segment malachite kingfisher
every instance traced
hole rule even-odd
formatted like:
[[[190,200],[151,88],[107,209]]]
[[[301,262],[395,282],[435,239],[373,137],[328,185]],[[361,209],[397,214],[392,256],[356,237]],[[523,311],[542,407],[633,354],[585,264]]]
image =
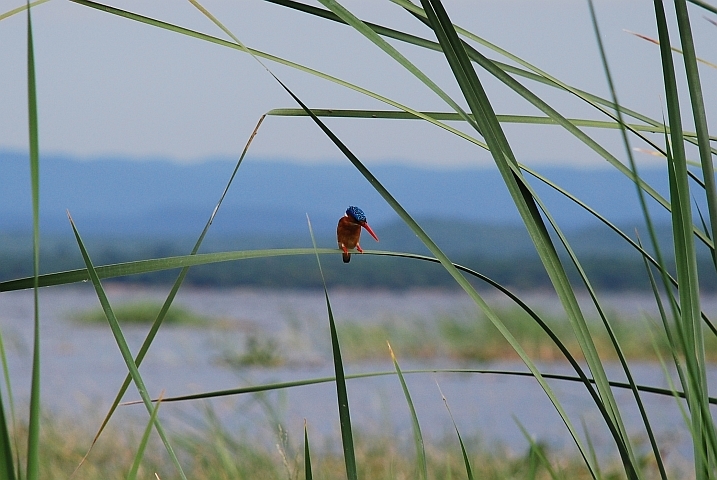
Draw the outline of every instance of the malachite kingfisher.
[[[343,263],[350,263],[350,255],[349,250],[355,248],[360,253],[364,253],[359,244],[360,236],[362,227],[366,229],[371,236],[378,242],[379,239],[368,224],[364,212],[359,208],[351,205],[346,211],[345,215],[339,220],[337,228],[337,239],[339,248],[343,251]]]

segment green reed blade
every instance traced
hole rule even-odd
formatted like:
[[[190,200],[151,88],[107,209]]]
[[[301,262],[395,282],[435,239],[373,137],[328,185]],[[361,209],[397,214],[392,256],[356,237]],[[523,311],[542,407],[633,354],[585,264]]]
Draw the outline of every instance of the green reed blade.
[[[105,313],[109,325],[122,356],[148,412],[151,414],[153,409],[151,400],[120,326],[115,316],[98,275],[77,229],[68,211],[68,217],[81,253],[86,265],[89,277],[92,282],[101,305]],[[175,453],[158,418],[154,423],[156,429],[162,440],[171,459],[182,479],[186,480],[186,477]]]
[[[0,476],[9,480],[13,480],[16,478],[14,461],[8,423],[6,420],[4,403],[1,394],[0,396]]]
[[[700,319],[700,301],[695,248],[692,233],[693,225],[684,145],[679,129],[682,124],[676,77],[670,46],[669,34],[662,1],[655,0],[654,5],[657,24],[669,122],[672,127],[670,134],[672,153],[668,158],[671,201],[673,205],[672,218],[676,268],[679,285],[679,296],[680,310],[678,328],[681,332],[685,347],[683,352],[687,374],[687,400],[691,416],[694,449],[695,475],[699,478],[707,478],[714,469],[717,452],[717,436],[706,398],[708,389],[704,353],[704,341]],[[679,29],[689,29],[689,20],[685,17],[686,11],[675,1]]]
[[[369,90],[324,73],[273,55],[241,45],[165,22],[129,12],[88,0],[69,0],[77,3],[129,19],[213,43],[245,52],[255,57],[264,59],[296,69],[353,90],[399,109],[410,113],[484,148],[488,148],[481,141],[445,124],[424,116],[419,112],[409,107]]]
[[[139,367],[156,335],[189,270],[190,266],[184,266],[180,272],[139,350],[135,358],[135,363]],[[205,225],[189,256],[196,255],[230,187],[245,156],[265,117],[263,115],[259,120],[248,140],[240,157],[217,203]],[[131,375],[128,373],[97,432],[87,452],[75,470],[79,469],[87,458],[115,411],[131,382]]]
[[[676,0],[675,4],[678,26],[683,52],[683,57],[694,122],[696,129],[698,146],[702,168],[706,196],[712,234],[712,238],[717,238],[717,188],[715,184],[715,176],[704,101],[694,45],[687,6],[685,0]],[[717,260],[713,255],[713,262],[717,269]]]
[[[0,15],[0,21],[15,15],[38,5],[48,2],[50,0],[36,0],[1,14]]]
[[[352,431],[348,396],[346,388],[346,381],[339,341],[336,328],[327,288],[311,223],[307,213],[307,218],[308,226],[322,281],[324,291],[330,330],[337,396],[339,414],[342,440],[347,477],[350,480],[354,480],[358,479],[353,436]]]
[[[636,476],[634,455],[628,441],[620,414],[609,386],[603,366],[599,358],[585,321],[563,267],[536,206],[535,202],[518,170],[517,163],[488,99],[467,55],[440,1],[421,0],[429,22],[443,48],[445,55],[470,107],[478,122],[498,168],[519,212],[572,325],[591,371],[596,381],[596,386],[609,414],[611,421],[621,434],[615,440],[628,476]],[[589,470],[593,468],[581,444],[577,443]]]
[[[389,343],[387,342],[389,351],[406,400],[409,408],[416,451],[419,475],[419,477],[425,480],[428,478],[426,456],[424,442],[417,416],[408,388],[394,352]]]
[[[161,402],[165,403],[211,399],[229,396],[252,394],[262,392],[335,382],[335,376],[324,377],[256,385],[182,395],[164,398]],[[403,375],[426,374],[454,374],[463,375],[468,374],[497,375],[533,378],[533,373],[528,371],[518,371],[489,369],[461,368],[446,369],[434,368],[429,369],[402,370]],[[685,398],[684,392],[671,388],[665,388],[646,385],[636,385],[641,392],[662,396],[678,398]],[[396,375],[395,371],[372,372],[355,374],[345,374],[344,379],[351,380]],[[542,373],[542,378],[577,383],[584,383],[583,377],[561,374]],[[617,381],[610,381],[610,386],[619,389],[631,389],[629,383]],[[143,403],[141,399],[121,403],[122,406],[137,405]],[[717,405],[717,397],[709,397],[709,405]],[[594,379],[589,379],[589,383],[594,383]]]
[[[313,254],[314,250],[307,248],[297,248],[293,249],[272,249],[225,252],[190,255],[178,256],[128,262],[97,267],[96,272],[100,279],[120,277],[215,263],[248,259],[284,256]],[[87,268],[39,275],[39,286],[41,287],[86,282],[89,278]],[[8,281],[0,282],[0,292],[32,288],[32,276]],[[335,249],[319,249],[319,253],[332,254],[338,254]]]
[[[308,435],[306,419],[304,422],[304,456],[305,476],[305,480],[312,480],[313,478],[310,455],[310,451]]]
[[[591,457],[596,464],[598,468],[597,474],[598,480],[604,478],[599,468],[599,464],[596,452],[589,429],[588,429],[584,418],[582,418],[581,421],[582,426],[585,433],[586,440],[590,453]]]
[[[151,413],[150,417],[142,437],[131,468],[127,476],[127,480],[136,480],[139,468],[145,452],[152,429],[156,421],[159,408],[162,401],[163,392],[156,401]]]
[[[324,6],[328,8],[342,20],[367,38],[381,49],[423,83],[455,111],[456,111],[460,118],[477,128],[476,122],[446,93],[425,74],[371,28],[355,16],[348,10],[335,0],[319,0]]]
[[[36,82],[34,52],[31,13],[28,5],[27,12],[27,71],[30,165],[33,224],[33,274],[32,281],[33,291],[34,313],[33,355],[31,381],[30,408],[26,476],[28,480],[37,480],[39,476],[40,453],[39,448],[41,395],[40,394],[40,334],[39,311],[39,265],[40,261],[39,200],[39,137]]]
[[[348,118],[416,120],[422,118],[405,111],[389,110],[343,109],[320,109],[312,108],[312,113],[321,118]],[[560,125],[557,120],[549,116],[519,115],[505,115],[499,114],[495,116],[500,123],[546,125]],[[606,129],[617,129],[621,128],[620,122],[576,118],[565,118],[568,122],[577,127],[588,127]],[[421,111],[421,115],[440,121],[463,121],[460,114],[452,112]],[[293,108],[275,108],[265,114],[269,116],[308,116],[306,112],[301,109]],[[637,131],[653,133],[663,133],[664,127],[639,124],[629,124],[630,129]],[[697,138],[697,133],[683,130],[683,136]],[[717,136],[710,136],[710,140],[717,140]],[[466,114],[472,119],[472,114]]]
[[[674,365],[682,386],[683,392],[689,388],[686,383],[684,368],[680,359],[679,354],[684,348],[680,346],[682,341],[674,338],[673,330],[669,323],[668,319],[657,284],[651,268],[645,260],[645,267],[650,283],[652,291],[658,310],[666,338],[670,347],[670,351]],[[665,295],[669,295],[671,305],[675,304],[672,291],[668,288]],[[678,329],[678,338],[681,337]],[[661,364],[663,359],[659,356]],[[660,268],[664,271],[664,266]],[[684,392],[682,396],[684,399]]]
[[[465,467],[468,480],[472,480],[474,479],[471,465],[464,443],[461,436],[454,418],[450,409],[446,398],[437,382],[436,383],[443,401],[455,430],[460,445]]]
[[[19,440],[18,435],[14,435],[15,451],[15,463],[13,460],[13,455],[10,437],[10,426],[7,421],[5,414],[5,406],[0,389],[0,472],[4,472],[5,478],[12,480],[16,479],[16,468],[19,468],[20,464]],[[2,334],[0,332],[0,356],[7,395],[11,421],[13,431],[17,432],[15,410],[8,365]]]
[[[657,464],[660,476],[664,480],[667,476],[660,450],[658,446],[648,417],[623,353],[611,327],[600,309],[601,316],[609,334],[632,389],[634,397],[649,439]],[[588,0],[591,19],[605,74],[612,100],[615,105],[620,105],[604,48],[594,7],[593,0]],[[635,177],[639,178],[636,165],[620,109],[616,108],[615,113],[619,123],[621,136],[629,161],[631,171]],[[655,249],[659,248],[655,231],[653,227],[642,189],[638,187],[637,191],[642,209]],[[592,296],[592,288],[589,287]]]
[[[714,6],[702,0],[688,0],[689,2],[693,4],[701,7],[713,13],[717,14],[717,7]]]

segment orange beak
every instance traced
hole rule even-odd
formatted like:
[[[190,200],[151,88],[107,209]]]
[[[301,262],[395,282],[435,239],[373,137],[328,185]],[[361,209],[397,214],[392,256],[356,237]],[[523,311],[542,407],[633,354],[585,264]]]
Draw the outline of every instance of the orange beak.
[[[369,234],[378,242],[379,240],[377,236],[368,224],[369,223],[364,222],[360,224],[362,225],[361,226],[366,229]]]

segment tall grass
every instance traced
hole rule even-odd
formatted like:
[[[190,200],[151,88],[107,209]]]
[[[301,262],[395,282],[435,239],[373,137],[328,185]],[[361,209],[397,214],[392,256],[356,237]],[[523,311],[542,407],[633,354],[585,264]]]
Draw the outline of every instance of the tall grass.
[[[195,0],[189,1],[233,41],[228,41],[159,20],[87,0],[71,1],[131,20],[226,47],[255,57],[268,71],[267,82],[278,82],[295,104],[272,111],[268,115],[307,116],[431,251],[432,258],[396,252],[365,252],[374,255],[385,255],[439,262],[478,307],[524,363],[552,403],[573,440],[589,476],[601,479],[606,468],[593,452],[589,433],[581,434],[541,369],[500,313],[485,301],[468,277],[475,276],[509,296],[550,339],[576,374],[570,379],[581,382],[610,433],[626,478],[645,478],[655,470],[641,458],[623,420],[624,412],[614,397],[615,382],[608,378],[605,367],[608,356],[601,352],[577,298],[578,289],[587,291],[599,316],[601,325],[628,381],[621,386],[631,390],[650,440],[654,464],[661,478],[669,477],[661,448],[652,431],[649,414],[642,407],[642,395],[656,391],[652,386],[636,384],[622,343],[626,340],[605,312],[599,296],[562,230],[531,184],[532,179],[546,183],[595,216],[633,246],[645,260],[647,277],[662,279],[661,288],[655,288],[656,301],[661,307],[663,330],[680,384],[673,394],[680,407],[684,405],[693,448],[693,476],[702,479],[717,477],[717,434],[711,414],[704,331],[711,323],[701,310],[696,241],[710,249],[717,268],[713,239],[717,237],[717,205],[711,145],[686,0],[674,1],[685,78],[678,77],[663,1],[654,0],[655,22],[658,32],[667,122],[655,120],[618,104],[619,85],[613,84],[592,3],[590,9],[611,95],[609,100],[573,87],[454,23],[440,0],[422,0],[419,6],[407,0],[392,1],[426,30],[426,38],[381,25],[364,22],[336,0],[319,0],[324,9],[288,0],[267,0],[304,14],[347,25],[423,83],[447,108],[442,112],[423,112],[369,90],[277,56],[248,47],[215,16]],[[490,153],[557,294],[586,368],[578,362],[542,317],[504,287],[470,269],[454,264],[362,161],[320,118],[337,115],[360,119],[421,120],[449,132]],[[193,250],[187,256],[155,259],[95,267],[82,241],[79,228],[72,224],[86,269],[39,275],[39,148],[31,17],[28,3],[27,15],[31,182],[34,234],[34,277],[0,283],[0,291],[35,288],[35,338],[26,473],[20,472],[4,402],[0,407],[0,470],[10,478],[38,478],[42,453],[39,448],[40,331],[37,295],[41,287],[91,280],[129,372],[94,440],[100,436],[131,382],[135,384],[149,413],[146,433],[156,428],[179,476],[186,477],[138,369],[191,266],[272,256],[316,254],[320,269],[320,255],[339,253],[328,248],[240,251],[201,255],[197,252],[260,124],[261,118]],[[635,183],[645,216],[652,254],[638,240],[623,232],[569,192],[521,164],[503,128],[504,123],[552,124],[569,132]],[[181,267],[182,269],[137,356],[131,354],[102,285],[102,279]],[[387,111],[312,109],[271,69],[271,63],[282,64],[379,100],[396,109]],[[335,370],[338,414],[341,423],[344,462],[348,478],[357,478],[365,468],[355,450],[340,342],[329,299],[329,286],[324,286]],[[646,142],[665,156],[670,192],[667,199],[640,177],[629,147],[633,137]],[[447,65],[461,93],[454,99],[385,37],[436,52]],[[545,115],[527,117],[499,115],[483,85],[490,74]],[[540,83],[573,95],[595,110],[598,119],[569,119],[560,113],[561,105],[547,102],[533,90]],[[675,271],[672,275],[658,244],[647,205],[649,199],[671,213]],[[396,356],[391,350],[398,380],[402,385],[413,422],[416,451],[415,467],[420,477],[430,477],[419,421]],[[626,150],[627,162],[580,129],[585,127],[621,129]],[[276,385],[263,385],[163,399],[170,402],[314,384],[328,379],[307,379]],[[699,224],[693,220],[692,198],[704,198],[708,207]],[[686,145],[697,145],[700,170],[690,170]],[[455,424],[467,477],[472,478],[472,467],[458,428]],[[534,476],[538,463],[547,461],[536,444],[527,477]],[[306,478],[312,477],[308,429],[304,429]],[[681,111],[691,111],[696,132],[683,131]],[[676,87],[683,80],[688,86],[690,105],[681,104]],[[142,440],[129,474],[136,475],[147,442]],[[478,48],[491,50],[519,67],[487,58]],[[577,270],[582,284],[578,287],[568,280],[568,269]],[[696,8],[716,12],[708,3],[694,1]],[[464,122],[465,131],[447,125],[447,120]],[[647,138],[648,132],[656,132],[658,139]]]

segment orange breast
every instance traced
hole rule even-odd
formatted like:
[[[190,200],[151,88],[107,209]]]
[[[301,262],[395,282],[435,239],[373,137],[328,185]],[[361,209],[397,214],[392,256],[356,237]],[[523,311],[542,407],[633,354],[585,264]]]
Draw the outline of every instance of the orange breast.
[[[349,249],[354,249],[359,242],[361,231],[361,225],[357,223],[348,217],[344,216],[339,220],[337,228],[337,239],[339,247],[344,246]]]

